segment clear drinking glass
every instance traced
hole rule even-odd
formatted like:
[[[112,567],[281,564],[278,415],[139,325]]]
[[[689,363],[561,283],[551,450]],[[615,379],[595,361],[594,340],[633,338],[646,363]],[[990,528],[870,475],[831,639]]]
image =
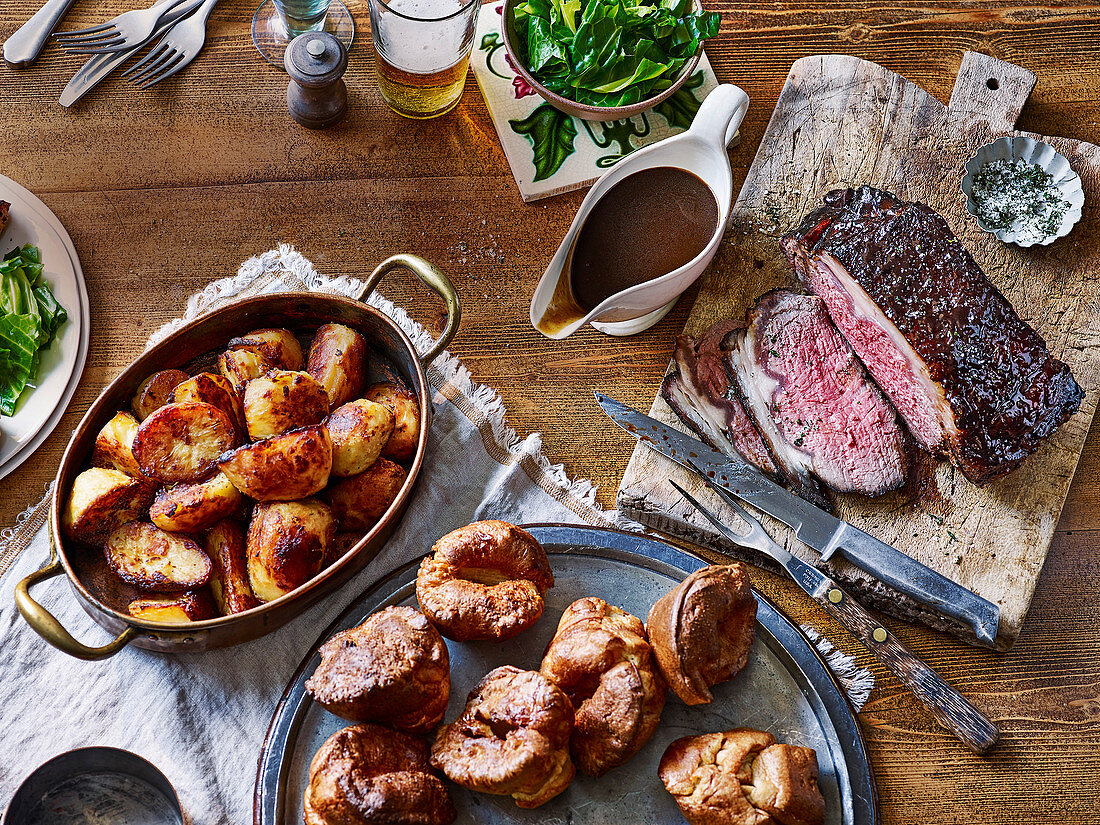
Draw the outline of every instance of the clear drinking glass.
[[[436,117],[453,109],[460,99],[464,86],[481,0],[369,0],[369,4],[379,86],[384,99],[393,110],[406,117],[424,119]]]
[[[252,34],[254,43],[263,56],[274,64],[283,67],[283,58],[287,46],[294,37],[309,31],[327,31],[336,36],[346,48],[350,48],[354,33],[354,25],[350,13],[340,0],[264,0],[255,12],[252,22]]]

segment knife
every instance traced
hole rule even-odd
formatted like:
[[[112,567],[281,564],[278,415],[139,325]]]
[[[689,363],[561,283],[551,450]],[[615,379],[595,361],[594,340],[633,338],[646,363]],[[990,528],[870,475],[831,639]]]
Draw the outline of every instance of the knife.
[[[119,66],[177,22],[193,12],[201,5],[202,0],[190,0],[166,13],[156,28],[147,39],[140,44],[127,50],[95,55],[89,59],[69,82],[59,98],[59,103],[66,107],[72,106],[97,85]]]
[[[712,523],[719,532],[734,544],[758,550],[782,565],[799,586],[847,629],[896,676],[933,715],[936,719],[976,753],[982,754],[995,744],[1000,734],[996,725],[911,651],[833,580],[820,571],[791,554],[775,542],[758,521],[740,507],[729,493],[719,487],[716,492],[750,527],[749,534],[737,534],[673,480],[670,484]]]
[[[49,37],[74,0],[48,0],[45,4],[25,23],[3,43],[3,59],[12,68],[25,68],[35,61]]]
[[[606,414],[619,426],[656,451],[699,474],[710,487],[722,488],[790,527],[798,539],[820,553],[822,560],[828,561],[835,553],[902,593],[971,628],[981,644],[993,648],[998,630],[999,607],[858,528],[824,511],[787,490],[744,461],[719,452],[705,444],[597,391],[596,399]]]

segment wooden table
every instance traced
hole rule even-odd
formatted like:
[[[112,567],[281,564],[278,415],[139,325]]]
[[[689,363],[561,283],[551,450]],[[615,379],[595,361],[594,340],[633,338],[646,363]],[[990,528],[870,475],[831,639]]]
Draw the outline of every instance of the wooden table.
[[[653,397],[691,303],[691,294],[658,326],[632,339],[609,339],[587,329],[562,342],[546,341],[527,324],[527,299],[580,200],[579,192],[528,206],[521,202],[479,92],[471,79],[458,110],[432,123],[402,120],[384,107],[374,83],[365,0],[348,0],[359,28],[347,76],[351,110],[343,125],[313,133],[292,123],[285,109],[286,75],[263,61],[251,45],[248,24],[254,3],[226,0],[213,12],[206,51],[179,77],[141,94],[114,78],[71,111],[55,104],[61,90],[81,61],[50,46],[35,67],[19,72],[0,67],[0,170],[37,193],[69,229],[81,257],[92,301],[92,341],[83,381],[62,424],[30,462],[2,482],[0,525],[10,525],[53,475],[69,434],[98,391],[140,351],[149,333],[182,311],[186,298],[213,279],[233,273],[242,260],[282,242],[292,243],[324,273],[362,275],[388,253],[410,250],[431,259],[450,273],[461,293],[465,319],[453,348],[478,380],[499,388],[517,429],[542,431],[547,455],[601,485],[601,501],[608,507],[634,442],[598,416],[590,392],[598,387],[645,408]],[[1007,655],[977,650],[924,629],[890,623],[900,637],[1000,723],[1004,739],[989,758],[977,759],[936,726],[898,682],[790,584],[760,572],[756,583],[798,621],[809,621],[875,671],[879,685],[860,717],[869,742],[887,824],[1035,822],[1095,824],[1100,814],[1100,552],[1100,427],[1094,425],[1022,638]],[[751,3],[710,2],[723,13],[723,33],[707,48],[720,80],[741,84],[753,101],[732,159],[739,187],[792,61],[808,54],[842,52],[877,61],[917,82],[946,102],[964,49],[983,51],[1033,70],[1040,78],[1019,127],[1100,142],[1100,24],[1095,9],[989,2],[905,4]],[[393,281],[384,290],[430,328],[441,329],[443,309],[416,283]],[[134,5],[122,0],[76,3],[63,27],[87,26]],[[0,38],[5,38],[37,8],[34,0],[13,0],[0,6]]]

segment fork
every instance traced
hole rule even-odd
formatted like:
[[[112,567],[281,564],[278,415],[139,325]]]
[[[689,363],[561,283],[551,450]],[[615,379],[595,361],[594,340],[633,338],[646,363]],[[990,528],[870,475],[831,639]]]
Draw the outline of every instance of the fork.
[[[123,51],[146,42],[152,35],[161,19],[174,8],[188,0],[159,0],[154,5],[146,9],[129,11],[97,26],[55,34],[54,38],[68,51],[84,54],[100,54]]]
[[[847,629],[901,681],[940,723],[976,753],[984,753],[997,741],[999,734],[996,726],[940,676],[914,654],[860,604],[821,571],[791,554],[772,539],[760,522],[723,489],[711,487],[750,529],[746,534],[735,533],[672,479],[668,482],[733,544],[758,551],[780,563],[801,588]]]
[[[180,71],[190,63],[204,46],[206,34],[206,23],[209,15],[218,0],[204,0],[197,11],[172,26],[153,49],[140,61],[121,74],[141,88],[145,89]]]

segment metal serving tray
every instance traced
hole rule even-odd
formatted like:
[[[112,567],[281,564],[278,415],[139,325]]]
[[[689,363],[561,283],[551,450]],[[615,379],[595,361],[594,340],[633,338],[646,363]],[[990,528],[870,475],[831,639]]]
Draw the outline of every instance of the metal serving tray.
[[[839,685],[802,632],[759,592],[756,638],[747,668],[732,681],[715,687],[713,704],[688,708],[671,695],[656,734],[627,764],[598,779],[579,775],[565,792],[536,810],[519,809],[510,798],[474,793],[448,783],[462,823],[492,824],[517,823],[620,825],[627,823],[683,823],[677,806],[656,775],[658,762],[668,743],[681,736],[744,726],[767,730],[784,742],[812,747],[817,753],[829,825],[878,825],[875,785],[858,723]],[[661,541],[613,530],[563,525],[525,526],[547,549],[557,584],[547,595],[547,609],[535,627],[504,643],[449,643],[452,689],[446,720],[453,720],[463,708],[467,694],[487,671],[506,663],[535,670],[565,608],[578,598],[595,595],[644,619],[654,601],[706,562]],[[334,633],[358,625],[378,609],[395,604],[415,605],[416,562],[384,578],[347,609],[318,639],[292,679],[276,709],[260,758],[254,798],[254,825],[295,825],[302,822],[302,800],[312,756],[329,735],[350,724],[319,707],[305,691],[304,684],[321,660],[315,650]]]

